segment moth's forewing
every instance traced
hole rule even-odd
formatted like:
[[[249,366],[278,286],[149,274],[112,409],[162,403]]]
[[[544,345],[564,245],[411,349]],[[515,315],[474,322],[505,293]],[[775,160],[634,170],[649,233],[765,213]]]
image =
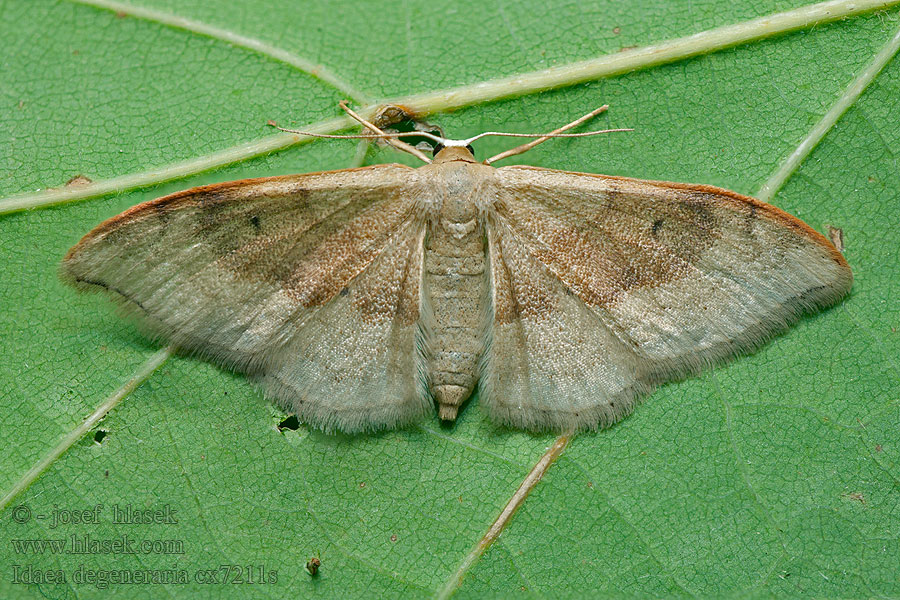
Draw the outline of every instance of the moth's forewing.
[[[646,181],[523,167],[498,168],[497,199],[489,216],[494,321],[490,351],[485,358],[481,399],[495,420],[518,427],[541,429],[591,428],[615,422],[630,411],[635,401],[657,385],[754,349],[807,313],[835,303],[849,291],[853,278],[845,259],[825,238],[794,217],[757,200],[714,187]]]
[[[77,287],[104,291],[150,335],[260,379],[265,391],[304,420],[322,428],[353,431],[390,427],[419,418],[433,409],[419,375],[421,357],[415,345],[424,222],[417,211],[410,166],[382,165],[366,168],[292,176],[246,180],[196,188],[142,204],[101,224],[72,248],[62,263],[61,278]]]

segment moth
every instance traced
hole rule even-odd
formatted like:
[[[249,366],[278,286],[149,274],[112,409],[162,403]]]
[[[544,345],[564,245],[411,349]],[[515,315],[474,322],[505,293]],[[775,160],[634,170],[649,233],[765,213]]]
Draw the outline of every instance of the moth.
[[[764,202],[716,187],[580,173],[525,166],[491,167],[490,163],[552,137],[590,135],[560,133],[607,108],[602,108],[533,142],[478,163],[469,143],[420,133],[438,141],[433,161],[418,168],[395,164],[238,181],[198,187],[143,203],[100,224],[68,252],[61,265],[61,279],[79,289],[104,291],[151,336],[251,376],[270,397],[314,427],[351,433],[398,427],[424,419],[437,408],[440,419],[451,422],[477,386],[479,403],[496,424],[529,430],[575,431],[609,426],[629,414],[637,401],[662,383],[690,375],[758,347],[805,315],[836,303],[852,288],[852,273],[843,256],[823,236],[798,219]],[[358,137],[391,137],[348,110],[375,133]]]

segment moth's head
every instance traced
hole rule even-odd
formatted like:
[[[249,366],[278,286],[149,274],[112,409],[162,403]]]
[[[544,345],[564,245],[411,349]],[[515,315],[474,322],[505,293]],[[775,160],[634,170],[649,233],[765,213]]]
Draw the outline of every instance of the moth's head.
[[[434,163],[440,163],[454,161],[460,161],[472,163],[476,162],[474,155],[474,150],[472,146],[464,141],[458,142],[454,140],[444,140],[444,142],[452,142],[448,143],[436,142],[433,151]]]

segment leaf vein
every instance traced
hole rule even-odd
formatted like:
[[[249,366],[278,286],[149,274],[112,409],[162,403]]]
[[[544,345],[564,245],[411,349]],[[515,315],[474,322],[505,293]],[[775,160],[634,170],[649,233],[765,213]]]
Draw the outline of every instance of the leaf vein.
[[[202,22],[152,9],[110,0],[68,0],[75,3],[113,11],[182,30],[202,35],[225,42],[232,45],[253,51],[295,68],[335,88],[360,103],[367,104],[371,102],[370,96],[358,90],[332,72],[328,68],[265,42]]]

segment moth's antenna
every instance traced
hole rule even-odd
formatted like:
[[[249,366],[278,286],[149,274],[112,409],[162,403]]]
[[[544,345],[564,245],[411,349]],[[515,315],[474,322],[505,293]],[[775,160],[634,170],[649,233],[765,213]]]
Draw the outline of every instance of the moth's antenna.
[[[402,136],[435,137],[423,132],[404,132],[393,134],[386,133],[373,124],[366,120],[349,108],[345,99],[338,104],[352,118],[375,134],[354,134],[348,135],[320,134],[279,127],[275,122],[270,120],[267,124],[284,132],[316,137],[346,139],[382,139],[389,144],[422,160],[427,163],[431,163],[432,159],[428,157],[418,149],[397,139]]]
[[[385,132],[363,118],[347,106],[347,101],[340,101],[340,107],[361,124],[375,133],[371,134],[351,134],[347,135],[314,133],[298,130],[282,128],[273,121],[268,121],[268,125],[285,132],[314,137],[341,139],[381,139],[401,150],[407,152],[430,164],[432,160],[416,148],[397,139],[401,137],[426,137],[445,147],[467,147],[473,142],[483,137],[490,136],[519,137],[532,137],[537,139],[486,159],[483,163],[487,165],[507,157],[523,153],[551,138],[564,137],[584,137],[613,132],[631,132],[631,128],[608,129],[577,133],[562,133],[609,109],[607,104],[549,133],[531,133],[485,132],[464,140],[447,139],[424,131],[416,131],[392,133]]]
[[[634,131],[630,128],[601,130],[574,134],[564,134],[563,132],[575,127],[607,110],[610,106],[604,105],[587,114],[549,133],[543,134],[516,134],[500,132],[485,132],[465,141],[470,143],[482,137],[488,136],[525,137],[539,137],[534,140],[486,159],[483,163],[488,165],[504,158],[524,153],[537,145],[555,137],[583,137],[605,133]]]

